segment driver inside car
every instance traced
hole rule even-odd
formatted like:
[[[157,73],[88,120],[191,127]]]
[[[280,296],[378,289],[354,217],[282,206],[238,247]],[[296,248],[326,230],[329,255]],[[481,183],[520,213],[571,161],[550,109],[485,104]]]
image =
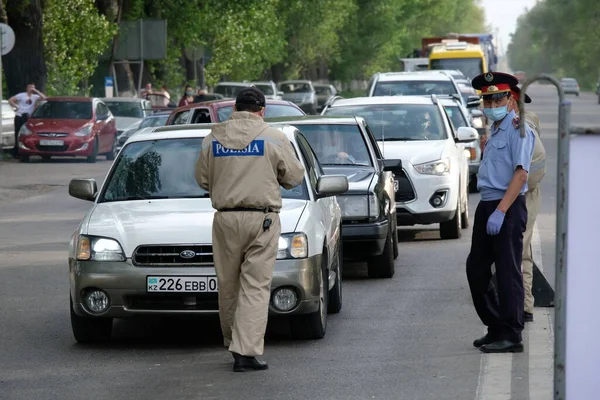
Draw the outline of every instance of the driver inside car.
[[[321,150],[320,152],[322,163],[325,164],[331,163],[336,164],[355,164],[356,160],[352,155],[348,153],[348,147],[343,134],[337,131],[333,131],[330,135],[324,135],[326,138],[321,146]]]

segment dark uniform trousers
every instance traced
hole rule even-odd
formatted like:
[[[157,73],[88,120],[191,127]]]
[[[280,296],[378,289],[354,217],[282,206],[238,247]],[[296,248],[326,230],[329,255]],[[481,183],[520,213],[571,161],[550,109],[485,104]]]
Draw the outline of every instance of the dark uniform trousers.
[[[475,308],[477,313],[481,320],[488,328],[488,333],[498,340],[509,340],[513,342],[522,342],[521,332],[524,328],[524,291],[521,268],[523,244],[523,234],[526,228],[527,214],[525,196],[519,195],[507,212],[502,226],[498,235],[487,235],[486,228],[488,219],[501,201],[481,201],[477,207],[474,220],[471,251],[467,259],[467,276]],[[490,267],[495,263],[497,283],[497,289],[491,282],[492,273]]]

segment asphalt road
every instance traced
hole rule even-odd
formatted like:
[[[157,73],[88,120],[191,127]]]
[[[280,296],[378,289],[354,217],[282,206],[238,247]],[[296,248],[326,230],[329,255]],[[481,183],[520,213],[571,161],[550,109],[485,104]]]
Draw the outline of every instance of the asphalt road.
[[[112,343],[87,347],[74,342],[69,322],[68,297],[67,242],[91,203],[68,197],[67,184],[72,177],[94,177],[101,181],[110,164],[105,160],[93,165],[75,160],[25,163],[0,162],[0,399],[303,399],[391,399],[422,400],[457,399],[551,399],[552,382],[552,309],[536,309],[536,322],[528,326],[525,336],[525,354],[484,356],[470,344],[485,331],[473,310],[465,275],[465,260],[469,251],[471,230],[465,230],[461,239],[442,241],[433,226],[402,230],[396,276],[390,280],[367,280],[364,264],[348,265],[344,283],[344,307],[341,314],[330,316],[326,339],[315,341],[292,341],[282,321],[270,323],[264,357],[271,365],[267,372],[233,374],[230,354],[222,348],[217,318],[117,320]],[[558,102],[552,86],[532,86],[529,91],[534,101],[530,108],[541,117],[543,138],[548,155],[548,172],[543,184],[542,207],[538,221],[540,264],[551,284],[554,280],[557,129]],[[582,94],[579,98],[569,97],[573,102],[572,123],[600,123],[597,101],[593,94]],[[470,213],[472,219],[479,195],[471,194]]]

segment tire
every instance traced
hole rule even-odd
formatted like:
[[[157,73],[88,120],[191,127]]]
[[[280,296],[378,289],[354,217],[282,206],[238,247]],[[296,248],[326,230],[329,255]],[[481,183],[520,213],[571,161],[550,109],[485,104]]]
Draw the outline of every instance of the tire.
[[[393,244],[394,242],[392,230],[392,225],[390,222],[390,229],[386,238],[386,242],[384,248],[383,253],[368,260],[368,278],[391,278],[395,275],[395,270],[393,250]]]
[[[394,222],[393,242],[393,257],[395,261],[398,258],[399,254],[398,244],[399,242],[398,235],[398,231],[397,224],[398,223]]]
[[[92,155],[88,156],[87,159],[87,163],[96,163],[98,154],[98,146],[99,148],[98,138],[96,138],[93,143]]]
[[[458,204],[453,218],[449,221],[445,221],[440,223],[440,235],[442,239],[457,239],[461,237],[461,216],[460,199]]]
[[[70,305],[71,325],[73,334],[77,342],[86,344],[91,343],[98,343],[110,341],[112,330],[112,318],[90,317],[81,317],[74,313],[72,299],[70,299]]]
[[[30,161],[30,157],[27,155],[23,155],[19,156],[19,158],[20,162],[25,163],[29,163]]]
[[[336,280],[333,288],[329,291],[328,298],[328,312],[332,314],[336,314],[340,312],[342,308],[343,299],[342,296],[342,284],[343,262],[343,246],[340,234],[337,256],[336,267]]]
[[[108,153],[105,154],[106,160],[111,161],[113,161],[116,157],[116,151],[115,151],[117,139],[115,135],[111,149]]]
[[[327,267],[327,261],[326,257],[323,257],[321,268],[322,277],[320,287],[320,297],[319,308],[316,312],[302,315],[292,316],[290,321],[291,333],[292,337],[296,339],[307,340],[321,339],[326,335],[327,321],[328,297],[329,289]],[[323,254],[326,254],[325,250]]]
[[[465,207],[464,205],[462,210],[461,217],[461,228],[464,229],[468,228],[470,224],[469,223],[469,215],[468,206],[468,202],[467,200]]]

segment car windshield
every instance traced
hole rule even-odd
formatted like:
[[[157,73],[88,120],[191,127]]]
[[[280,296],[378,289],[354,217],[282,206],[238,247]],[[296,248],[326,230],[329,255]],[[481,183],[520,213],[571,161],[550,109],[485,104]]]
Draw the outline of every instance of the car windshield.
[[[358,116],[365,119],[373,134],[377,140],[393,141],[414,140],[442,140],[447,139],[447,134],[438,109],[436,105],[394,104],[384,104],[380,105],[365,105],[343,106],[328,108],[325,114],[330,115]]]
[[[315,91],[317,95],[328,95],[332,94],[331,88],[327,86],[315,86]]]
[[[297,108],[290,105],[286,105],[268,104],[265,111],[265,118],[289,117],[302,116],[306,114]],[[231,115],[233,111],[233,106],[228,106],[226,107],[219,108],[217,112],[219,121],[220,122],[227,120]]]
[[[195,165],[200,153],[203,138],[180,138],[138,142],[133,142],[125,146],[121,152],[109,176],[103,193],[98,202],[108,202],[134,200],[176,198],[208,198],[208,193],[199,186],[195,178]],[[297,187],[290,190],[281,189],[282,197],[294,199],[308,199],[305,182]]]
[[[114,116],[119,117],[140,118],[144,118],[144,113],[143,108],[141,102],[131,101],[126,102],[114,101],[105,101],[105,103],[108,107]]]
[[[246,87],[247,86],[235,85],[225,85],[219,84],[214,87],[214,92],[222,95],[227,98],[235,98],[240,91]]]
[[[280,90],[284,92],[285,93],[307,93],[311,92],[311,88],[309,84],[305,83],[297,82],[295,83],[285,83],[280,85]]]
[[[450,58],[446,59],[434,59],[430,60],[430,70],[442,70],[446,69],[459,70],[466,78],[470,80],[483,73],[483,63],[481,58]]]
[[[351,165],[372,166],[372,162],[369,153],[368,148],[360,129],[357,125],[328,124],[325,123],[321,124],[314,124],[296,125],[306,138],[313,149],[319,161],[322,165]]]
[[[450,80],[442,81],[429,81],[425,80],[421,81],[406,80],[404,81],[396,81],[378,82],[374,91],[373,96],[419,96],[435,94],[438,95],[450,95],[458,92]]]
[[[92,117],[92,102],[74,101],[46,101],[41,103],[39,107],[32,113],[32,118],[45,119],[79,119],[90,120]]]
[[[264,95],[275,95],[272,85],[264,84],[254,84],[254,86],[260,90]]]
[[[167,113],[166,115],[147,117],[142,120],[139,126],[139,130],[140,129],[148,127],[164,126],[169,116]]]
[[[461,127],[468,127],[468,123],[463,114],[460,110],[458,106],[444,106],[445,109],[453,124],[455,129],[457,129]]]

